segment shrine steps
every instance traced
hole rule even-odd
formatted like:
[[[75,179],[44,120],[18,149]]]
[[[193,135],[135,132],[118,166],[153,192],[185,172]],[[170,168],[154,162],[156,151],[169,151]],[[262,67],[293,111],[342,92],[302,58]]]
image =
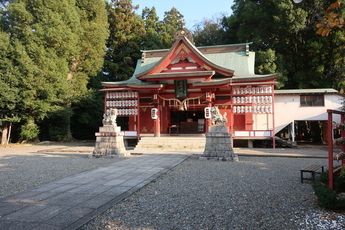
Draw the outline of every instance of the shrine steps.
[[[136,147],[130,153],[146,153],[150,152],[169,151],[186,151],[199,152],[203,152],[205,148],[206,136],[196,135],[198,136],[174,136],[152,137],[141,137],[141,139],[138,143]]]
[[[287,141],[275,136],[274,139],[275,137],[276,142],[280,143],[283,147],[293,148],[297,148],[297,146],[296,142],[293,142]]]

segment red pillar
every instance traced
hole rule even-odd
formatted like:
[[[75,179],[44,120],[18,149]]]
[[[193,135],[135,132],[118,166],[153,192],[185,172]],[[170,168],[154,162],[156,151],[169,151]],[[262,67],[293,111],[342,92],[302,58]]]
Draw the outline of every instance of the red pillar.
[[[153,95],[154,107],[155,105],[154,109],[156,109],[155,117],[152,113],[152,117],[154,120],[154,137],[160,137],[160,117],[162,113],[161,112],[159,109],[159,103],[158,94],[155,94]]]
[[[328,152],[328,167],[329,171],[328,174],[329,180],[329,186],[332,190],[334,187],[333,168],[333,126],[333,121],[332,110],[327,110],[328,114]]]
[[[205,131],[206,133],[209,132],[210,127],[212,126],[212,118],[207,118],[206,121],[206,129]],[[206,100],[208,101],[207,106],[207,107],[211,107],[212,105],[212,95],[211,93],[207,93]]]
[[[160,116],[161,114],[158,107],[157,110],[158,108],[157,115],[158,115],[157,119],[154,120],[154,137],[160,137]]]

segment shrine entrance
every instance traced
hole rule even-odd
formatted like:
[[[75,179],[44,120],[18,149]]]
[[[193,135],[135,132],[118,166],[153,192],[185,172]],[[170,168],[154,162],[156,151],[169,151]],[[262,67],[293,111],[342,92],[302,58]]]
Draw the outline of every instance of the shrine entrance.
[[[179,133],[184,134],[197,134],[204,133],[205,131],[205,121],[204,112],[201,108],[197,110],[189,111],[171,111],[171,124],[169,124],[173,126],[175,125],[179,127]]]

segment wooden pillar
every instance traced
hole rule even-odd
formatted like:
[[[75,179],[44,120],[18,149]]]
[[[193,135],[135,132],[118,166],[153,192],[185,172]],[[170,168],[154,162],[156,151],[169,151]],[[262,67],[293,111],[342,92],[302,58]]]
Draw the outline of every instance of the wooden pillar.
[[[154,120],[154,137],[160,137],[160,118],[158,114],[158,118]]]
[[[209,130],[212,125],[212,118],[206,118],[205,126],[206,124],[205,131],[206,133],[210,131]],[[212,97],[211,93],[207,93],[206,95],[206,99],[208,102],[206,105],[206,106],[211,108],[212,104]]]
[[[344,125],[345,125],[345,114],[343,113],[341,113],[340,123]],[[345,128],[342,128],[341,131],[341,139],[342,137],[344,142],[345,134]],[[343,141],[343,144],[341,146],[341,151],[344,152],[345,152],[345,145]],[[344,168],[345,164],[345,159],[343,159],[342,161],[342,165]]]
[[[293,120],[291,123],[291,136],[292,138],[291,137],[293,144],[295,141],[295,123]]]
[[[327,110],[328,116],[328,138],[328,168],[329,186],[332,190],[334,187],[333,168],[333,126],[333,117],[332,110]]]
[[[154,137],[160,137],[160,117],[162,113],[161,112],[159,109],[159,104],[158,95],[156,94],[153,95],[154,105],[155,105],[153,109],[155,112],[150,114],[153,120],[154,118]]]
[[[157,110],[157,117],[158,118],[154,119],[154,137],[160,137],[160,120],[161,112],[159,111],[159,107],[157,104],[155,107]]]

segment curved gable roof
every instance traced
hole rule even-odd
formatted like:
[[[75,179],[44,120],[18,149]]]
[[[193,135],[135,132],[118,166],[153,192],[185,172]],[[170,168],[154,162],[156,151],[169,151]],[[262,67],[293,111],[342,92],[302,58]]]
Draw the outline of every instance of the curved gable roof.
[[[213,70],[219,73],[228,77],[232,77],[234,70],[223,67],[218,65],[211,61],[196,48],[185,36],[179,36],[167,53],[157,62],[147,69],[135,75],[136,78],[140,79],[142,76],[147,75],[160,73],[165,67],[171,63],[171,62],[179,53],[182,50],[186,51],[188,55],[192,55],[200,59],[194,61],[199,61],[203,63],[203,66],[207,72],[208,71]]]

